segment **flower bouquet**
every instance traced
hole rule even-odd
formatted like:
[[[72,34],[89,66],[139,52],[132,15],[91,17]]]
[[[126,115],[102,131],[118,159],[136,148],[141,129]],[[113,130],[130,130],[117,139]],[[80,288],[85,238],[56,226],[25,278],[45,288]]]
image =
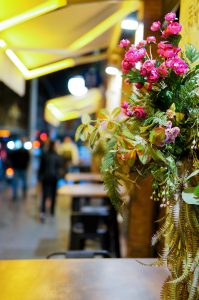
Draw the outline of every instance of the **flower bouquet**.
[[[135,45],[131,45],[129,40],[122,40],[119,45],[125,51],[122,66],[123,75],[125,83],[132,86],[132,93],[128,95],[128,99],[110,113],[104,110],[99,113],[97,120],[91,120],[87,114],[82,117],[82,123],[77,130],[76,137],[88,141],[91,148],[95,148],[99,141],[103,141],[106,145],[104,155],[101,164],[101,169],[105,187],[110,198],[115,207],[120,210],[125,203],[125,198],[121,192],[123,186],[128,186],[132,182],[131,177],[132,172],[136,171],[139,176],[145,176],[151,174],[153,178],[151,199],[160,203],[160,207],[167,207],[163,225],[152,239],[153,246],[159,239],[164,238],[164,248],[162,254],[156,261],[156,265],[166,265],[171,273],[163,285],[161,299],[198,299],[199,259],[199,189],[198,181],[199,167],[198,151],[199,139],[199,102],[198,93],[199,67],[197,63],[199,52],[191,45],[187,45],[185,53],[182,53],[179,44],[181,38],[180,34],[182,27],[177,21],[175,13],[167,13],[163,24],[159,21],[152,23],[151,31],[159,31],[162,39],[157,43],[155,37],[151,36]],[[156,58],[152,56],[152,52],[156,54]]]

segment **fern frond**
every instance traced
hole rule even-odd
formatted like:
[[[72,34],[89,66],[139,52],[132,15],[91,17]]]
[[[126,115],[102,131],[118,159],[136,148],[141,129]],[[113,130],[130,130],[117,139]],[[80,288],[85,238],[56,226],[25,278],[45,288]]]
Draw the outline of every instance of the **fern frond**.
[[[197,299],[198,286],[199,276],[199,266],[197,266],[195,270],[193,275],[193,279],[191,287],[189,294],[189,296],[188,300],[193,300]]]
[[[189,276],[189,272],[191,268],[192,260],[192,255],[190,254],[188,254],[187,257],[186,265],[182,275],[179,277],[175,279],[168,282],[170,284],[176,284],[182,282]]]

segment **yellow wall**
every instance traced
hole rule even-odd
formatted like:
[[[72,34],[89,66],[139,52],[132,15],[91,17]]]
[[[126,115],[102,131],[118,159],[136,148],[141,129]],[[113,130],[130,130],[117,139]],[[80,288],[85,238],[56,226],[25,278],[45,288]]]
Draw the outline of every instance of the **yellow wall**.
[[[181,0],[180,7],[180,23],[181,23],[183,27],[182,32],[182,41],[181,45],[183,46],[185,44],[190,43],[194,45],[198,50],[199,48],[199,40],[198,36],[199,30],[199,1],[197,0]]]

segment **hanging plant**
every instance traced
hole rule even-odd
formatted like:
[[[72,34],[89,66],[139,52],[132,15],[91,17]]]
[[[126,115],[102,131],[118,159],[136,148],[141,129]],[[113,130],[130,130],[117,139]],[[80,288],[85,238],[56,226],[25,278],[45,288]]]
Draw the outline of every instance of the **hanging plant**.
[[[83,117],[83,123],[77,130],[76,138],[89,141],[91,149],[95,148],[100,140],[106,144],[105,154],[102,161],[101,168],[105,187],[110,198],[116,209],[121,210],[125,202],[122,191],[124,186],[129,186],[131,179],[131,173],[135,171],[142,176],[152,173],[153,181],[153,192],[151,198],[155,201],[159,201],[161,207],[166,207],[167,211],[164,224],[151,240],[153,245],[163,237],[165,241],[165,246],[162,254],[155,264],[169,267],[170,274],[162,288],[162,299],[170,299],[174,300],[185,299],[194,300],[199,298],[198,286],[199,272],[199,189],[198,181],[199,167],[198,151],[199,143],[199,67],[197,63],[199,56],[199,52],[191,45],[187,45],[184,54],[178,45],[181,38],[180,34],[182,27],[177,21],[175,13],[167,13],[163,26],[159,20],[151,25],[151,31],[159,31],[161,35],[161,41],[157,44],[155,36],[150,36],[136,45],[131,45],[129,40],[122,40],[119,45],[125,50],[122,66],[123,76],[126,83],[133,86],[132,92],[127,101],[122,103],[120,107],[115,109],[110,114],[105,110],[100,113],[97,120],[92,120],[87,117]],[[157,58],[153,58],[151,48],[156,46]]]

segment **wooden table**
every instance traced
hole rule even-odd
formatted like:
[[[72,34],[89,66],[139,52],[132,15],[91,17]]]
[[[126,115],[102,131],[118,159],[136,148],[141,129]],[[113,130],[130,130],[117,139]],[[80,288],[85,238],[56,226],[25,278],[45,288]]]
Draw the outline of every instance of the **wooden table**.
[[[65,179],[69,181],[79,182],[80,181],[85,181],[98,182],[102,182],[102,178],[101,174],[97,173],[68,173],[67,175],[66,173]]]
[[[68,196],[72,198],[72,205],[71,209],[74,216],[74,214],[79,212],[81,206],[80,202],[82,197],[88,200],[94,198],[108,199],[108,197],[103,184],[100,184],[90,183],[88,184],[81,184],[65,185],[58,189],[58,194],[61,195]],[[111,242],[114,246],[114,250],[116,257],[120,257],[120,250],[119,233],[119,229],[117,219],[117,213],[111,204],[110,200],[108,200],[109,205],[111,209],[112,220],[111,224],[113,237]],[[88,214],[88,209],[87,212]]]
[[[141,265],[133,259],[67,259],[63,260],[26,260],[0,261],[0,272],[1,276],[0,283],[0,299],[5,300],[160,300],[160,290],[163,282],[168,274],[163,268],[147,267]]]
[[[88,183],[90,184],[81,184],[65,185],[59,188],[58,190],[58,194],[72,197],[88,197],[99,198],[103,198],[107,196],[106,192],[104,188],[104,185],[102,184]]]

